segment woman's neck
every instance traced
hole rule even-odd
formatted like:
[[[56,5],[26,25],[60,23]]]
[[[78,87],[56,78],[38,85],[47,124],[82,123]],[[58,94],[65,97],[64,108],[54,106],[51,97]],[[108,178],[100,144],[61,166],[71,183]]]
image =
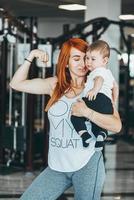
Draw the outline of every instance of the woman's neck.
[[[71,84],[72,89],[73,88],[80,89],[84,87],[85,81],[83,77],[81,78],[76,78],[72,79]]]

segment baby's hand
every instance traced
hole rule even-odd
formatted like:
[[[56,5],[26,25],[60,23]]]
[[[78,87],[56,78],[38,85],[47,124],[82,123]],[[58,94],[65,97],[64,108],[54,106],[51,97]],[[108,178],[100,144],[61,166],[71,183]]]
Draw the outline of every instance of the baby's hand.
[[[86,97],[90,100],[95,100],[97,95],[97,92],[93,89],[92,89],[87,93]]]

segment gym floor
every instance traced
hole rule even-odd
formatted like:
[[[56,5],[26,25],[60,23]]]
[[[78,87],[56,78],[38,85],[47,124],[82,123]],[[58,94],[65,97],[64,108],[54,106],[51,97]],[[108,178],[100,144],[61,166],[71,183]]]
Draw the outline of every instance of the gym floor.
[[[110,145],[106,145],[105,150],[105,155],[106,175],[106,179],[102,195],[102,199],[100,200],[134,200],[134,155],[133,157],[134,151],[134,145],[120,140],[114,144]],[[0,200],[15,200],[19,199],[19,197],[32,181],[39,173],[39,171],[35,171],[34,173],[16,172],[9,175],[0,175]],[[72,188],[67,191],[66,191],[64,196],[59,199],[61,200],[74,200],[73,195]]]

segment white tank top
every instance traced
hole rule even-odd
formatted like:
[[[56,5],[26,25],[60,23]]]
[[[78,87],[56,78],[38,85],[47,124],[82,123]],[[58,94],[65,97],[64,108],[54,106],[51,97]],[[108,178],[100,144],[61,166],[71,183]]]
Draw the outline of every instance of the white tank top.
[[[62,172],[71,172],[79,170],[81,168],[86,165],[91,157],[94,153],[95,151],[94,146],[95,142],[95,138],[91,132],[91,125],[89,121],[86,122],[87,128],[91,135],[92,135],[92,139],[88,148],[83,147],[81,138],[74,129],[74,128],[70,120],[71,106],[77,99],[82,97],[82,92],[79,96],[72,98],[68,98],[65,96],[61,97],[57,103],[56,103],[52,106],[51,107],[48,112],[48,116],[50,124],[49,141],[49,142],[48,164],[51,169]]]

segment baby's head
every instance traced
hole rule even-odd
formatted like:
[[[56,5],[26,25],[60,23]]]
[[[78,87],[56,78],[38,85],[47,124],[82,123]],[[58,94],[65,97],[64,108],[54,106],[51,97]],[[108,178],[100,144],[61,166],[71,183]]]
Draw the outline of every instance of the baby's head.
[[[108,60],[110,56],[110,49],[109,45],[104,41],[102,40],[98,40],[94,42],[89,46],[88,50],[87,48],[86,59],[86,65],[90,71],[92,71],[97,68],[100,67],[106,67],[106,66],[108,62]]]

